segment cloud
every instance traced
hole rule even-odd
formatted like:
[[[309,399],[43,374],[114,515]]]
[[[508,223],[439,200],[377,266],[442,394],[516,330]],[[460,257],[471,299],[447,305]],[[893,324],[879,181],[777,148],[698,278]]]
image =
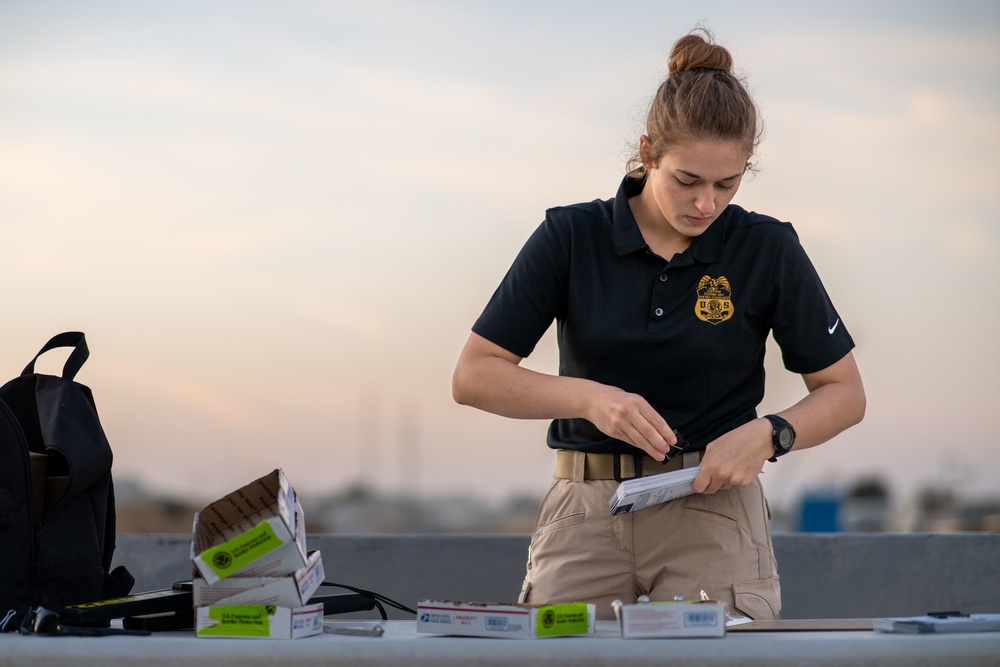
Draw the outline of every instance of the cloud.
[[[990,221],[984,220],[967,220],[954,225],[942,231],[939,239],[941,248],[951,257],[964,262],[976,260],[993,264],[1000,256],[1000,225],[994,220]]]
[[[265,455],[285,424],[297,424],[287,449],[327,456],[334,438],[355,428],[358,385],[421,395],[429,413],[424,439],[439,458],[461,460],[473,440],[509,448],[510,460],[548,461],[537,422],[527,426],[454,407],[448,395],[448,376],[469,326],[546,207],[615,194],[624,154],[664,67],[666,48],[703,12],[647,2],[637,8],[654,32],[637,34],[634,18],[595,4],[368,3],[180,4],[64,4],[60,13],[3,8],[0,80],[0,266],[9,287],[4,302],[20,321],[0,350],[19,349],[26,333],[74,322],[116,354],[100,395],[113,400],[112,427],[127,424],[135,452],[148,452],[170,439],[196,441],[222,459],[238,444],[252,443],[248,459]],[[972,11],[876,8],[749,6],[733,3],[707,13],[719,36],[732,46],[765,113],[764,171],[740,191],[740,204],[793,221],[858,340],[871,393],[870,428],[845,437],[855,453],[887,432],[920,451],[940,445],[906,414],[960,410],[971,434],[989,426],[975,416],[996,401],[997,354],[989,336],[1000,323],[965,282],[988,287],[997,283],[1000,105],[997,27]],[[529,362],[551,373],[556,367],[551,335]],[[773,398],[794,401],[802,383],[793,377]],[[135,470],[143,457],[121,454]],[[97,354],[94,373],[108,362]]]

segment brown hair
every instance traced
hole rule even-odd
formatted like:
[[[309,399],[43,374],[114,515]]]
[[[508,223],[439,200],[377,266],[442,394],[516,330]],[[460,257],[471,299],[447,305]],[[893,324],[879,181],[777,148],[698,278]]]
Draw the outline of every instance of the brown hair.
[[[645,132],[650,141],[650,151],[646,159],[656,162],[671,146],[687,139],[713,139],[739,142],[747,149],[748,156],[753,156],[762,134],[757,107],[741,81],[733,73],[733,58],[725,47],[712,43],[712,35],[705,30],[699,29],[679,39],[670,53],[668,76],[659,87],[651,103],[647,116]],[[629,176],[640,178],[646,173],[642,158],[637,151],[628,163]]]

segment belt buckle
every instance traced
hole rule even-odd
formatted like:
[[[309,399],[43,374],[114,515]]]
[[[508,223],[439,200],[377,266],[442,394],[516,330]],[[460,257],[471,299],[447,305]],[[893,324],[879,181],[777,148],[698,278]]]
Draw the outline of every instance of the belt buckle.
[[[673,433],[677,439],[676,443],[670,447],[666,453],[661,465],[665,465],[676,456],[683,453],[685,449],[689,444],[687,440],[674,428]],[[613,472],[613,478],[619,483],[624,481],[621,474],[621,457],[626,456],[630,454],[612,454],[613,458],[612,464]],[[632,455],[634,463],[634,474],[632,478],[643,478],[642,459],[642,452]]]
[[[620,482],[624,481],[621,475],[621,456],[632,456],[634,461],[633,468],[633,477],[628,479],[640,478],[643,476],[642,471],[642,453],[636,454],[613,454],[613,460],[612,464],[613,470],[613,476],[616,481]]]

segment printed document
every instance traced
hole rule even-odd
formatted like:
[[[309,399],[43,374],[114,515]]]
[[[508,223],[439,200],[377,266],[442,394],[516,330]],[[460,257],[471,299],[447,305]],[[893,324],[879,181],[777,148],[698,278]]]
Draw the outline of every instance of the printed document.
[[[650,476],[630,479],[622,481],[609,502],[611,514],[616,515],[634,511],[689,495],[693,494],[692,484],[701,469],[699,466]]]

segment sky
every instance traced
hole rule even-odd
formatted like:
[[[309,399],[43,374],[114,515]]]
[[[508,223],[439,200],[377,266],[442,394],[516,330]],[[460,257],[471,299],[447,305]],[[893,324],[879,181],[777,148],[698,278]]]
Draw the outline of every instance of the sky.
[[[114,473],[165,493],[211,500],[280,466],[300,492],[321,493],[360,483],[388,492],[499,498],[512,493],[545,494],[555,459],[544,443],[546,422],[506,420],[452,402],[450,384],[455,362],[472,324],[547,207],[614,196],[674,41],[699,24],[730,49],[763,113],[765,132],[757,175],[744,182],[734,203],[793,223],[853,337],[869,400],[865,421],[822,446],[768,463],[763,480],[772,502],[787,503],[810,489],[844,490],[861,477],[879,476],[900,500],[927,486],[947,486],[973,497],[1000,493],[1000,445],[993,421],[1000,409],[1000,4],[993,2],[628,2],[349,2],[0,0],[0,378],[14,378],[50,336],[66,330],[85,331],[92,355],[77,378],[92,389],[115,456]],[[805,393],[801,379],[784,371],[772,343],[763,413],[787,408]],[[554,326],[525,365],[556,373]],[[65,355],[60,350],[43,356],[38,369],[58,375]]]

